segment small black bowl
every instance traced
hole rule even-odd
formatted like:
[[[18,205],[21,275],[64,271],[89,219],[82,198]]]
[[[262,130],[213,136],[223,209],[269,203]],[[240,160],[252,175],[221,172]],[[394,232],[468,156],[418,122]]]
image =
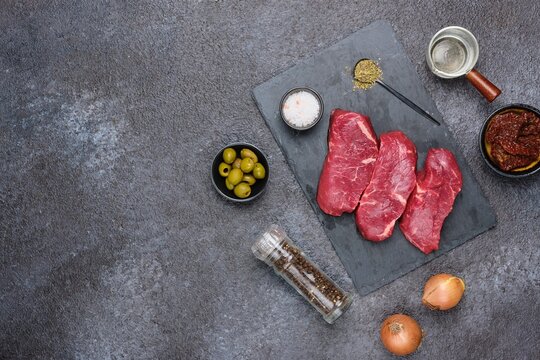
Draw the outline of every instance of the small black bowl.
[[[245,143],[234,143],[226,146],[219,151],[215,157],[212,164],[212,183],[217,192],[227,199],[234,202],[241,203],[249,202],[259,197],[265,190],[270,174],[267,158],[259,148],[251,144]],[[254,152],[257,156],[258,162],[262,164],[266,171],[266,175],[264,179],[257,180],[255,184],[251,188],[251,194],[248,198],[241,199],[235,196],[232,190],[228,190],[225,184],[225,178],[219,174],[219,165],[223,160],[223,153],[226,148],[233,148],[239,157],[242,149],[247,148]]]
[[[284,94],[280,102],[279,109],[282,120],[290,127],[296,130],[307,130],[315,126],[321,119],[323,115],[324,111],[324,104],[322,98],[319,93],[312,89],[307,87],[297,87],[289,90]],[[299,127],[287,121],[283,113],[283,106],[286,99],[291,95],[295,93],[301,91],[305,91],[310,93],[314,95],[317,99],[320,105],[320,109],[318,117],[310,124],[304,127]]]
[[[490,158],[487,150],[485,146],[485,141],[484,141],[487,129],[493,117],[503,112],[513,109],[528,111],[535,113],[536,115],[540,117],[540,111],[537,109],[531,106],[523,104],[510,104],[495,111],[487,118],[482,127],[479,138],[479,143],[482,156],[488,166],[499,175],[508,178],[522,178],[530,176],[540,171],[540,163],[529,169],[522,171],[502,171]]]

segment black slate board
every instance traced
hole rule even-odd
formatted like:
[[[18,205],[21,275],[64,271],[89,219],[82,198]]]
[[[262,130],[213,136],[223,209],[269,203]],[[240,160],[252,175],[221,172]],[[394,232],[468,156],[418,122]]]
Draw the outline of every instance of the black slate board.
[[[253,96],[261,113],[281,148],[290,166],[360,294],[365,295],[480,234],[495,225],[496,221],[493,211],[481,191],[455,141],[445,125],[437,126],[417,114],[378,85],[366,91],[353,91],[351,69],[359,58],[370,58],[378,61],[383,71],[384,80],[437,118],[442,119],[434,103],[420,81],[414,68],[397,39],[390,24],[384,21],[378,21],[362,29],[336,44],[256,87],[253,92]],[[419,156],[418,167],[422,168],[427,150],[431,147],[444,147],[454,151],[463,174],[463,189],[457,198],[452,212],[444,223],[439,251],[426,256],[409,243],[403,236],[397,226],[391,238],[381,243],[373,243],[362,239],[356,229],[353,215],[349,214],[339,217],[328,216],[319,209],[316,200],[316,190],[323,161],[327,151],[327,133],[330,111],[335,108],[341,108],[366,114],[370,117],[377,134],[397,129],[402,131],[415,142]],[[324,100],[325,112],[320,122],[313,128],[304,132],[293,131],[280,119],[279,105],[282,95],[289,89],[298,86],[308,86],[318,91]]]

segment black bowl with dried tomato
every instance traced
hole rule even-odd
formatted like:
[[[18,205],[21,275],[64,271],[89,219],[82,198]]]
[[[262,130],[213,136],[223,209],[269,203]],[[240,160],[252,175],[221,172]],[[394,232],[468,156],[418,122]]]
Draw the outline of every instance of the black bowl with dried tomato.
[[[502,176],[514,178],[529,176],[540,171],[540,111],[531,106],[522,104],[512,104],[499,109],[489,116],[482,128],[480,135],[480,146],[483,157],[489,167]]]

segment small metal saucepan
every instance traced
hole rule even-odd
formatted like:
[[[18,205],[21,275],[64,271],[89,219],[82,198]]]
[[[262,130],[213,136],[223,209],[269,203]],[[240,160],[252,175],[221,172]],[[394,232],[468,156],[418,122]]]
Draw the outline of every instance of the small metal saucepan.
[[[474,68],[478,59],[479,51],[478,42],[472,33],[466,29],[458,26],[452,26],[441,29],[434,35],[429,44],[426,56],[427,63],[431,71],[439,77],[446,79],[453,79],[464,75],[478,91],[490,102],[500,95],[501,90]]]

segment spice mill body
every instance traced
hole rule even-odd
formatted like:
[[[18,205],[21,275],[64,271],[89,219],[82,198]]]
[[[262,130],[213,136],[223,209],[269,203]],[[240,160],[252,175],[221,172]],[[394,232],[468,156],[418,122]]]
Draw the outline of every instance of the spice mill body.
[[[273,268],[275,272],[283,278],[301,294],[323,317],[330,325],[347,310],[352,301],[351,295],[345,292],[314,264],[306,256],[291,240],[282,228],[276,225],[272,225],[253,243],[252,250],[255,256]]]

